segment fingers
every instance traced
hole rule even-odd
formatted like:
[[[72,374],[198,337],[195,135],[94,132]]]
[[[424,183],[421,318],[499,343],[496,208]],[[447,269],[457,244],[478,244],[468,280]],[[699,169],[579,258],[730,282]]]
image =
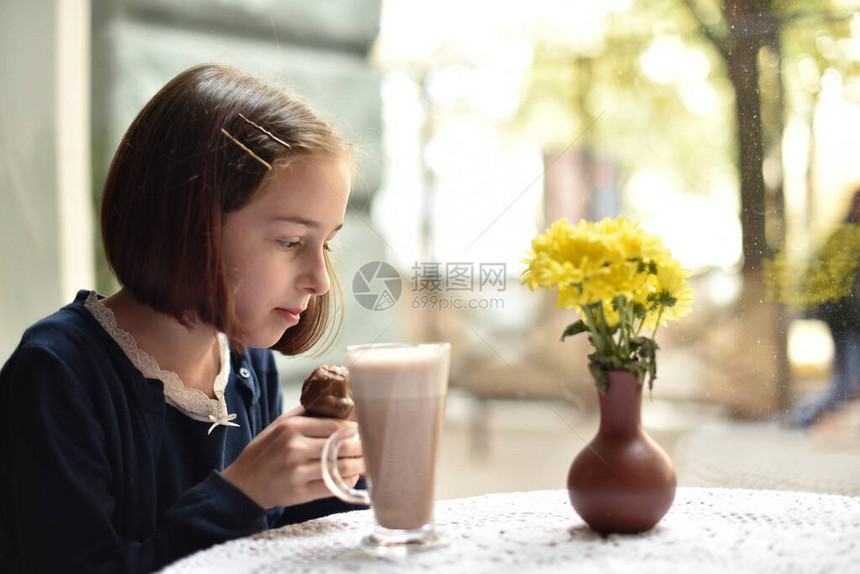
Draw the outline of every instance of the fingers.
[[[366,465],[364,457],[354,457],[352,458],[346,458],[338,459],[338,468],[342,477],[347,478],[354,478],[356,482],[360,476],[366,474]]]
[[[338,453],[339,458],[362,457],[363,451],[355,423],[336,419],[317,419],[305,417],[286,417],[282,416],[261,432],[259,438],[266,434],[265,440],[255,441],[261,443],[257,448],[259,458],[280,457],[286,454],[284,461],[294,467],[300,466],[309,460],[320,460],[327,440],[334,431],[341,428],[352,428],[355,432],[355,437],[342,441]]]
[[[298,407],[281,415],[270,424],[270,427],[282,425],[288,425],[294,428],[306,436],[317,438],[326,438],[339,429],[345,427],[357,428],[356,421],[322,417],[308,417],[305,412],[304,407]]]
[[[353,438],[345,440],[341,443],[338,452],[338,458],[342,458],[359,457],[363,456],[363,448],[358,433]],[[321,458],[323,449],[328,439],[315,439],[307,438],[309,458]]]
[[[338,470],[341,476],[348,482],[357,482],[358,478],[366,472],[365,460],[361,457],[348,458],[338,459]],[[318,461],[314,461],[306,464],[296,471],[296,475],[303,484],[310,484],[318,481],[322,483],[322,464]]]
[[[338,452],[338,469],[346,481],[354,484],[365,469],[362,446],[357,434],[357,423],[336,419],[303,417],[303,411],[300,406],[280,416],[255,437],[231,465],[222,472],[223,476],[263,508],[269,508],[276,505],[288,506],[331,495],[322,483],[321,455],[328,437],[339,429],[347,428],[355,431],[356,436],[343,441]]]
[[[314,500],[333,497],[334,495],[328,488],[322,480],[307,483],[305,491],[309,500]],[[350,488],[354,488],[360,478],[359,474],[351,476],[344,476],[344,481]]]
[[[300,405],[290,410],[283,413],[279,418],[290,418],[298,416],[306,416],[306,409],[301,405]]]
[[[342,428],[351,428],[357,431],[357,423],[350,421],[340,419],[308,417],[296,417],[294,420],[295,427],[306,436],[314,438],[327,438],[332,434]]]
[[[272,446],[267,451],[266,456],[277,456],[279,451],[287,453],[287,460],[291,461],[293,466],[298,466],[309,460],[320,461],[326,443],[331,433],[326,431],[333,428],[352,428],[355,432],[354,437],[349,437],[341,442],[338,452],[338,458],[353,458],[363,456],[363,449],[355,423],[333,419],[312,419],[304,417],[299,417],[288,420],[280,421]]]
[[[294,444],[291,450],[295,457],[294,460],[297,465],[302,464],[304,460],[315,461],[321,460],[324,447],[327,439],[304,438],[300,443],[298,442]],[[344,441],[341,445],[338,451],[338,459],[351,458],[359,458],[363,456],[363,449],[361,443],[356,434],[356,439]]]

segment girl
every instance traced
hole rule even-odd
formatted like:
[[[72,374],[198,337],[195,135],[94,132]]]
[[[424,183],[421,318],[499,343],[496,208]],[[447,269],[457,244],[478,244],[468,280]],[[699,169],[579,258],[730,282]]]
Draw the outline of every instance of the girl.
[[[107,259],[122,287],[110,298],[82,290],[71,304],[29,328],[0,374],[0,572],[149,572],[206,546],[276,526],[352,508],[330,497],[322,481],[319,460],[324,441],[335,429],[355,422],[308,418],[301,407],[284,414],[272,349],[291,355],[310,349],[328,330],[333,308],[328,245],[342,225],[350,185],[349,148],[312,110],[289,96],[231,68],[208,65],[190,69],[173,79],[144,107],[123,138],[107,175],[101,210],[102,237]],[[359,445],[344,453],[340,469],[355,483],[364,469]]]

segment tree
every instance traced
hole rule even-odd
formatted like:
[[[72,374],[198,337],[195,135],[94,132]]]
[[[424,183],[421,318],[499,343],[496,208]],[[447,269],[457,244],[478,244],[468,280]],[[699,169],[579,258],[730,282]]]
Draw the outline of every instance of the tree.
[[[743,233],[744,271],[758,271],[764,259],[772,254],[766,235],[768,225],[781,231],[774,241],[780,244],[784,231],[782,191],[782,183],[776,181],[770,203],[763,175],[765,158],[770,148],[779,153],[783,130],[784,104],[782,95],[785,91],[782,70],[782,54],[794,39],[789,37],[796,28],[812,28],[817,34],[822,32],[822,24],[826,24],[828,33],[843,37],[849,34],[846,24],[852,13],[838,13],[827,0],[807,0],[799,3],[776,0],[683,0],[698,22],[701,33],[713,46],[725,64],[734,91],[737,156],[736,162],[740,181],[741,211],[740,216]],[[761,53],[766,49],[772,52],[778,80],[766,90],[762,87]],[[770,137],[766,137],[764,120],[768,115],[766,108],[769,101],[772,105]],[[806,45],[806,51],[817,55],[818,49]],[[772,214],[776,221],[767,222],[767,214]],[[803,27],[793,25],[805,21],[807,25]]]
[[[742,241],[745,271],[758,271],[763,260],[770,255],[766,237],[766,209],[763,167],[765,155],[760,84],[759,55],[764,46],[779,46],[779,34],[782,22],[774,12],[772,0],[727,0],[720,5],[718,17],[714,18],[713,5],[709,11],[701,5],[701,0],[684,0],[699,22],[701,32],[713,45],[724,62],[734,90],[737,160],[740,181]],[[776,206],[776,213],[782,213],[781,206]]]

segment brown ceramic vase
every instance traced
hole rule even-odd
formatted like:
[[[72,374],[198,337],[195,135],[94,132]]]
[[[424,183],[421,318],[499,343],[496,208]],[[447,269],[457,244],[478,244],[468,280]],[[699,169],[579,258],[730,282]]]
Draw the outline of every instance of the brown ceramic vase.
[[[582,519],[594,530],[603,534],[641,532],[652,528],[668,511],[674,499],[676,488],[676,477],[672,463],[665,451],[648,436],[641,425],[642,387],[630,371],[609,371],[609,380],[606,392],[599,395],[600,423],[596,436],[575,458],[569,470],[567,485],[572,506]]]

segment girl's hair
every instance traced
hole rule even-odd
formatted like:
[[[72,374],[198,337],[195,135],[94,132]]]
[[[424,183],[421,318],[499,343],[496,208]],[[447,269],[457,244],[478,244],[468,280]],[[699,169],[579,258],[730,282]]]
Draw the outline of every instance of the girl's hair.
[[[223,257],[221,228],[224,216],[249,204],[271,168],[286,166],[296,156],[321,153],[350,160],[350,146],[304,102],[235,69],[219,65],[202,65],[184,71],[162,88],[143,108],[124,135],[107,174],[101,206],[101,230],[106,257],[119,282],[140,301],[189,325],[196,319],[213,325],[230,336],[237,333],[233,296],[228,287]],[[341,289],[326,254],[326,265],[334,289],[312,299],[298,324],[288,330],[273,348],[290,355],[310,349],[329,329]]]

